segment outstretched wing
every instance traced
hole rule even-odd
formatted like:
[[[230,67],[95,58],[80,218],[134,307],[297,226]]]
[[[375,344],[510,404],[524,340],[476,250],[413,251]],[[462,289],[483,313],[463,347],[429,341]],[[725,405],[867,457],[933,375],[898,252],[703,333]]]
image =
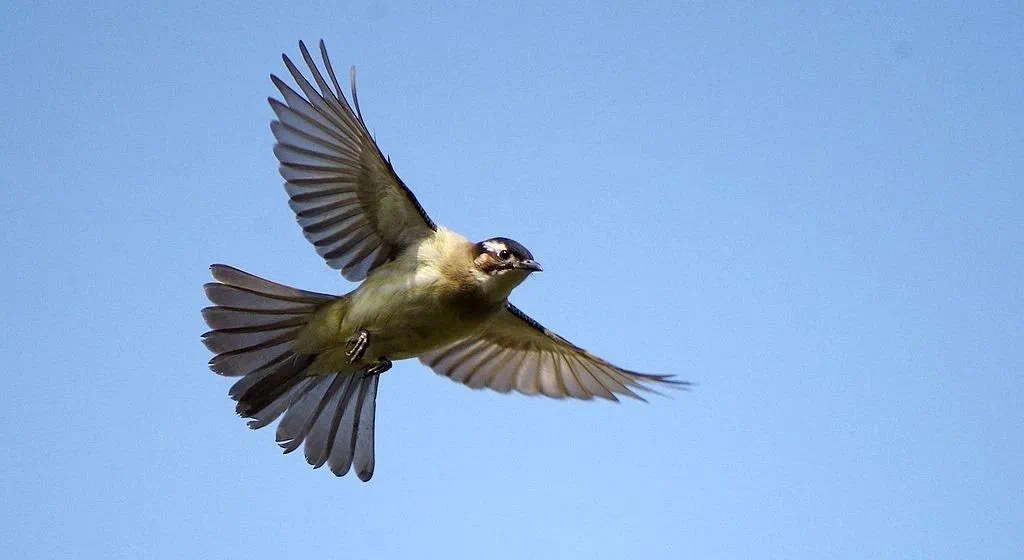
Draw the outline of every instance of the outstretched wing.
[[[689,382],[674,380],[671,376],[638,373],[620,368],[578,347],[544,327],[510,303],[481,334],[419,358],[437,373],[474,388],[490,388],[500,392],[516,391],[528,395],[542,394],[554,398],[571,397],[588,400],[596,396],[616,401],[616,393],[644,400],[631,389],[654,391],[649,385],[687,387]]]
[[[277,117],[270,125],[277,142],[274,148],[290,199],[290,204],[306,237],[332,268],[340,269],[345,278],[354,281],[362,280],[376,267],[386,262],[406,247],[431,234],[436,228],[413,194],[400,179],[371,136],[363,120],[357,99],[354,67],[351,73],[352,106],[341,90],[322,40],[319,51],[332,86],[327,83],[304,44],[300,42],[301,53],[317,87],[311,84],[286,55],[282,55],[285,64],[302,93],[297,92],[275,76],[270,76],[284,98],[283,102],[270,98],[269,102]]]

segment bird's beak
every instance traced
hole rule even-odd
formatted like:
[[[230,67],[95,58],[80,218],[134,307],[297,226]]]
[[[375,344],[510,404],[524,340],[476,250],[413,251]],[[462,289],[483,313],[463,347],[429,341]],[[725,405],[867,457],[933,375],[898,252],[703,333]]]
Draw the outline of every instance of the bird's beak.
[[[516,266],[516,268],[538,272],[543,271],[542,266],[537,262],[533,260],[525,260],[519,262]]]

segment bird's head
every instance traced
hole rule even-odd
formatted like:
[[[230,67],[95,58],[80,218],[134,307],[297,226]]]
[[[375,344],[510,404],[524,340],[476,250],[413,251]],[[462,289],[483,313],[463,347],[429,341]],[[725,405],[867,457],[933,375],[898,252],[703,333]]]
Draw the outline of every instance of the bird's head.
[[[496,298],[504,298],[531,273],[544,270],[526,247],[514,240],[502,237],[496,237],[475,244],[475,252],[474,265],[482,282],[484,290]]]

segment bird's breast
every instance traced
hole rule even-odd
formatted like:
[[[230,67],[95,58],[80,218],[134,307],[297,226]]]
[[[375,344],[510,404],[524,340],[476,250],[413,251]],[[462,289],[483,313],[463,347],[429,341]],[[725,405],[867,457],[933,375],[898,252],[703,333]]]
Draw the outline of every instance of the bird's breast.
[[[370,333],[370,344],[367,353],[369,359],[385,357],[393,360],[411,358],[448,345],[470,336],[481,329],[495,316],[502,305],[486,301],[481,293],[470,285],[454,282],[429,267],[411,270],[395,267],[390,270],[380,270],[369,278],[352,296],[352,302],[343,324],[343,331],[355,333],[364,328]]]

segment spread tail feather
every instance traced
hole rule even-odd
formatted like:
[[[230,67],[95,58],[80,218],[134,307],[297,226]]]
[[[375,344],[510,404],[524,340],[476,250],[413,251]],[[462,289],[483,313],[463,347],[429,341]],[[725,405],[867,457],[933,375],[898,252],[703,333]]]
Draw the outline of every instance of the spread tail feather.
[[[229,396],[237,401],[236,411],[243,417],[251,419],[248,424],[253,429],[261,428],[282,417],[277,429],[277,441],[287,454],[303,444],[307,461],[316,468],[327,463],[334,474],[342,476],[354,466],[359,478],[366,481],[372,477],[374,465],[374,433],[375,401],[379,376],[352,372],[338,373],[325,376],[310,376],[305,372],[317,356],[293,352],[293,343],[321,305],[336,300],[337,296],[300,290],[269,281],[228,266],[218,264],[210,266],[215,282],[205,284],[204,289],[213,306],[202,310],[203,317],[212,330],[202,336],[203,342],[215,355],[208,365],[217,374],[240,378],[230,389]]]

